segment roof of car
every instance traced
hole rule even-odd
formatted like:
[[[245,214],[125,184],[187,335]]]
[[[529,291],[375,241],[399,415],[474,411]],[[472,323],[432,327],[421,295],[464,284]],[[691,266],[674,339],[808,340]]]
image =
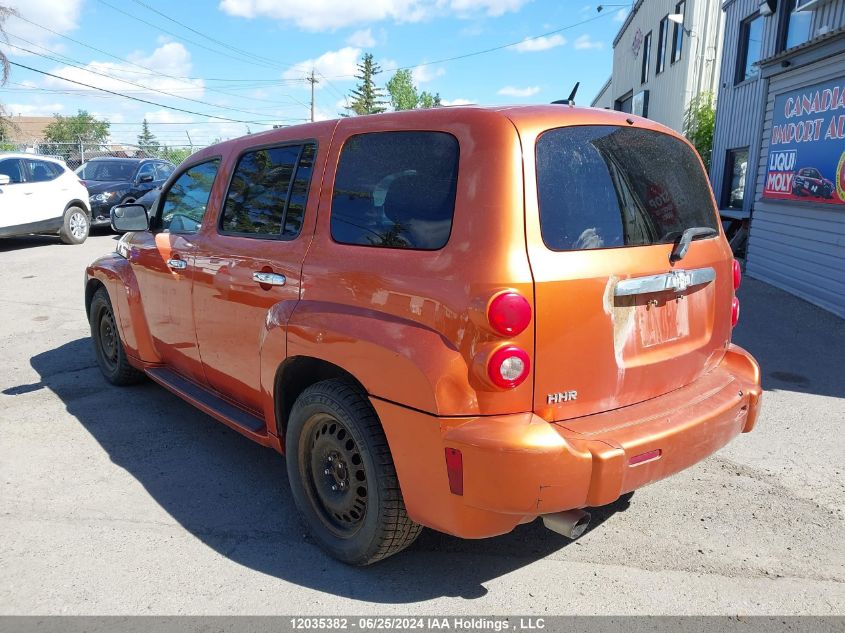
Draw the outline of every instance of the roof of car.
[[[31,159],[44,160],[61,164],[64,164],[64,160],[58,157],[21,152],[0,152],[0,159],[9,158]]]
[[[535,131],[569,125],[636,125],[641,128],[655,130],[679,137],[677,132],[652,120],[627,113],[606,109],[558,104],[538,105],[516,105],[482,106],[475,105],[447,106],[428,109],[418,109],[328,120],[283,127],[228,140],[207,147],[193,154],[190,162],[200,161],[230,150],[239,150],[294,138],[316,138],[329,135],[337,128],[352,122],[372,121],[373,131],[384,131],[401,121],[424,127],[441,125],[445,119],[455,118],[470,123],[476,116],[480,120],[489,120],[491,116],[499,116],[510,121],[520,132]]]

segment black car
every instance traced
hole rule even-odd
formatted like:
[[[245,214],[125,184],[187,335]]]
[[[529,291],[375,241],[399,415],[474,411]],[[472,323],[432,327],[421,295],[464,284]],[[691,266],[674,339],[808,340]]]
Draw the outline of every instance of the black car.
[[[78,168],[75,173],[86,185],[89,192],[92,220],[92,226],[108,226],[110,222],[110,210],[113,205],[136,201],[148,192],[161,186],[175,168],[174,164],[161,159],[143,158],[119,158],[105,157],[89,160]]]

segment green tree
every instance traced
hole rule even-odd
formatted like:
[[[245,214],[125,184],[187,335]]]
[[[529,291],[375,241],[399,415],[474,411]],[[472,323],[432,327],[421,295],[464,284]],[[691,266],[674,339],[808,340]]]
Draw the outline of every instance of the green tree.
[[[685,114],[683,124],[683,133],[694,146],[700,155],[706,169],[709,173],[711,164],[713,140],[715,127],[715,119],[716,107],[712,93],[701,93],[692,99]]]
[[[46,126],[44,133],[45,140],[51,143],[73,143],[78,142],[101,145],[109,139],[109,122],[96,119],[86,111],[80,109],[77,114],[73,116],[64,117],[58,114],[54,115],[55,121]]]
[[[359,82],[355,89],[351,90],[350,95],[351,104],[346,108],[353,114],[358,115],[382,113],[386,110],[383,91],[375,84],[375,78],[381,71],[380,66],[375,62],[371,53],[366,53],[358,64],[356,78]]]
[[[390,103],[395,111],[415,109],[419,103],[419,95],[417,89],[413,83],[411,70],[398,70],[385,85],[390,96]]]
[[[141,133],[137,136],[138,145],[142,147],[153,149],[159,149],[159,144],[157,138],[151,131],[148,122],[144,117],[142,124],[142,128]]]
[[[419,95],[419,102],[418,107],[423,108],[429,108],[440,107],[442,103],[439,93],[432,94],[424,91]]]

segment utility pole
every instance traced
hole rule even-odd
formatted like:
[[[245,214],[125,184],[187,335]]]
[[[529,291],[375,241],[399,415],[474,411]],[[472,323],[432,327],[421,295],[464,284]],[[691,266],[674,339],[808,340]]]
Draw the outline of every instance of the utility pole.
[[[313,67],[310,74],[307,78],[307,80],[311,85],[310,115],[310,121],[313,122],[315,121],[315,84],[319,82],[315,77],[315,73]]]

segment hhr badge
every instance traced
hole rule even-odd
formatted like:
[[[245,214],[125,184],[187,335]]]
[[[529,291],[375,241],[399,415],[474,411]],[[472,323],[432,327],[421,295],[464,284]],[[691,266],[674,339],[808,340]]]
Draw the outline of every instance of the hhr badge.
[[[573,401],[577,399],[577,391],[574,390],[570,391],[547,394],[547,404],[551,405],[554,404],[559,404],[563,402]]]

